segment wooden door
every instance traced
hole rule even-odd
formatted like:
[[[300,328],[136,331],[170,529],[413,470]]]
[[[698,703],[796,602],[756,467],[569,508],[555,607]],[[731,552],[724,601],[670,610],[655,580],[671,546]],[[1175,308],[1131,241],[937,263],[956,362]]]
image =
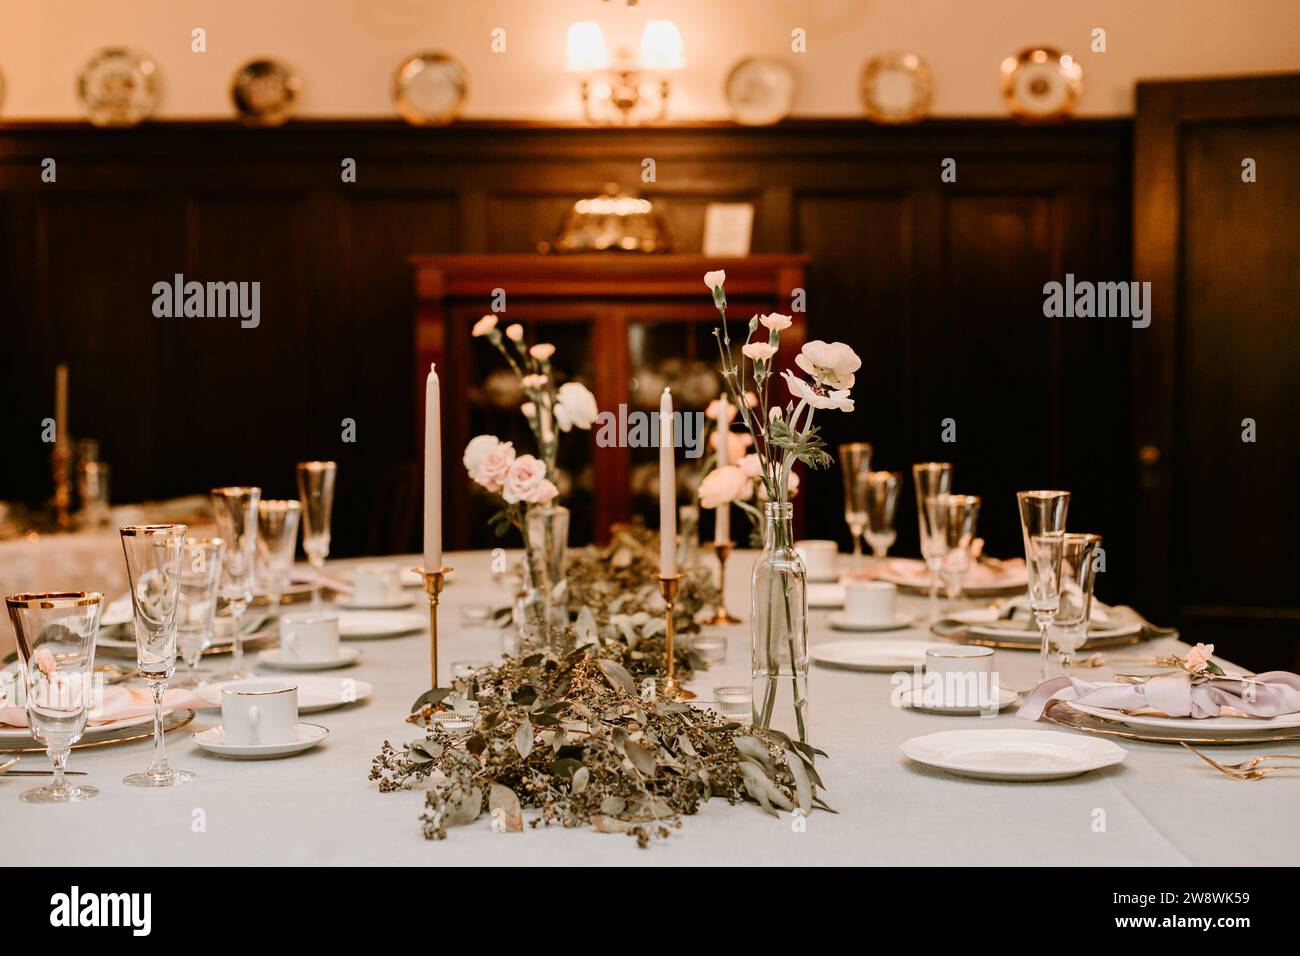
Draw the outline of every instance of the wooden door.
[[[1150,614],[1176,622],[1188,640],[1214,643],[1221,654],[1252,668],[1295,667],[1300,660],[1300,588],[1294,575],[1300,532],[1300,439],[1296,434],[1300,414],[1300,75],[1138,84],[1134,182],[1134,279],[1151,282],[1153,309],[1150,327],[1134,333],[1135,446],[1138,450],[1138,592],[1150,605]]]

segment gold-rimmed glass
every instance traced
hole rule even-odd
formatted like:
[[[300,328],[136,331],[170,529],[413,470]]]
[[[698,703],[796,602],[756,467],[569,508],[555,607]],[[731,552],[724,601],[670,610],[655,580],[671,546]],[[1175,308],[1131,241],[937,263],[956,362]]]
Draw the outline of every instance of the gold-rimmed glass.
[[[98,795],[96,787],[69,784],[64,775],[71,746],[83,735],[89,711],[96,706],[97,694],[93,677],[95,641],[103,600],[99,592],[45,592],[8,595],[5,602],[16,636],[24,701],[30,732],[43,745],[53,766],[53,779],[48,785],[21,792],[20,799],[30,802],[59,803],[80,801]]]
[[[1063,671],[1072,666],[1074,653],[1086,642],[1096,579],[1098,553],[1102,543],[1101,535],[1087,533],[1067,533],[1063,535],[1059,605],[1050,630],[1051,643],[1055,646]]]
[[[864,478],[864,495],[866,506],[866,519],[863,535],[875,558],[882,559],[886,557],[889,549],[896,540],[896,508],[901,488],[902,475],[897,472],[871,471]]]
[[[140,787],[168,787],[187,783],[195,778],[191,772],[171,768],[167,761],[162,716],[162,703],[167,683],[174,671],[177,651],[177,618],[186,525],[131,525],[120,529],[131,592],[138,672],[150,684],[154,707],[154,740],[153,757],[148,770],[126,776],[123,783]]]
[[[1070,498],[1070,492],[1055,490],[1018,491],[1017,495],[1026,559],[1030,607],[1040,631],[1040,681],[1048,677],[1049,629],[1059,607],[1061,570],[1066,520]]]
[[[865,442],[839,444],[837,451],[841,466],[844,492],[844,515],[851,534],[854,559],[862,556],[861,542],[867,519],[866,513],[865,480],[870,470],[874,446]]]
[[[225,543],[222,538],[187,535],[184,540],[177,618],[177,655],[186,670],[170,684],[177,687],[195,687],[204,682],[198,666],[203,653],[213,642],[218,583],[224,559]]]
[[[964,581],[972,566],[972,548],[981,502],[979,496],[954,494],[940,494],[933,499],[936,512],[935,520],[945,537],[947,550],[941,561],[941,573],[949,602],[954,603],[960,599]]]
[[[287,588],[295,552],[302,505],[298,500],[269,499],[260,501],[258,506],[257,577],[260,588],[267,594],[271,608],[278,612],[282,595]]]
[[[210,494],[218,533],[226,546],[217,592],[225,600],[227,611],[233,626],[233,652],[229,670],[223,675],[223,679],[240,679],[252,676],[251,669],[246,668],[243,650],[243,617],[253,597],[257,536],[257,510],[261,495],[261,488],[245,486],[229,486],[212,489]]]
[[[313,607],[320,607],[320,584],[326,559],[329,555],[333,499],[338,464],[331,461],[306,461],[296,465],[297,481],[301,506],[301,517],[303,532],[303,548],[313,569]]]
[[[930,573],[930,620],[937,620],[939,615],[938,594],[942,558],[946,554],[947,546],[945,535],[934,526],[935,511],[926,505],[931,499],[951,491],[953,464],[945,462],[925,462],[914,464],[912,468],[916,495],[921,554]]]

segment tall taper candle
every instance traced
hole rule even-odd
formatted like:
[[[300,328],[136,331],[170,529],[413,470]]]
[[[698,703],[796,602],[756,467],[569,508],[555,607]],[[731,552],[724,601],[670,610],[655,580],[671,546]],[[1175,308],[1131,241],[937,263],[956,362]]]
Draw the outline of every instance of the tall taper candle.
[[[718,441],[717,456],[717,464],[719,468],[729,465],[730,410],[727,396],[725,390],[718,399],[718,417],[716,431]],[[715,544],[722,544],[730,542],[730,502],[722,502],[715,511]]]
[[[659,482],[660,498],[660,542],[661,576],[667,578],[676,576],[676,491],[675,458],[672,397],[669,388],[665,387],[661,397],[659,416],[660,460]]]
[[[442,550],[442,505],[440,399],[440,385],[435,366],[431,365],[426,381],[425,414],[424,483],[424,568],[431,573],[437,571],[443,567]]]
[[[59,363],[56,368],[55,425],[55,444],[63,447],[70,437],[67,432],[68,392],[68,366],[64,363]]]

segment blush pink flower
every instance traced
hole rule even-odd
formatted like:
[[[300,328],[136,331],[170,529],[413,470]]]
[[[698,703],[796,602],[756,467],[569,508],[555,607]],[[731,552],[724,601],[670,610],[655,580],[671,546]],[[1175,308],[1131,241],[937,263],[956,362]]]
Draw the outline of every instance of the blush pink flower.
[[[1208,644],[1198,643],[1187,652],[1185,668],[1190,674],[1196,674],[1205,670],[1214,652],[1214,644]]]
[[[792,323],[791,317],[776,313],[773,313],[761,316],[759,320],[762,325],[771,331],[783,331],[791,327]]]
[[[522,455],[514,459],[505,476],[502,487],[502,496],[507,503],[546,504],[553,500],[558,493],[556,486],[546,478],[546,464],[533,455]]]
[[[490,492],[496,493],[501,491],[516,455],[511,442],[502,442],[493,435],[481,435],[472,440],[467,447],[463,459],[470,478]]]
[[[31,663],[37,670],[48,677],[56,672],[57,664],[56,660],[52,652],[47,648],[43,646],[36,649],[32,656]]]
[[[773,346],[764,342],[752,342],[743,346],[741,350],[744,355],[756,363],[764,363],[770,360],[776,353],[777,349]]]
[[[701,482],[699,488],[700,507],[714,509],[747,496],[749,482],[743,474],[738,466],[730,465],[712,470]]]
[[[473,337],[480,337],[488,334],[494,330],[498,323],[498,318],[494,315],[489,314],[481,317],[474,325],[471,333]]]

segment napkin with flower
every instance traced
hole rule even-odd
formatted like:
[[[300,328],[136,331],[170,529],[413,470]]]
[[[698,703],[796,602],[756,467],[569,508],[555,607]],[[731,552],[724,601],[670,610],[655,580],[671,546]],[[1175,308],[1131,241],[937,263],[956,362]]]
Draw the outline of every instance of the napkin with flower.
[[[153,714],[153,701],[151,689],[144,687],[112,686],[104,688],[97,706],[93,700],[86,724],[92,727],[112,723],[131,718]],[[193,691],[181,689],[171,689],[164,694],[163,703],[164,709],[190,708],[197,709],[216,706],[211,700]],[[0,726],[24,727],[28,725],[26,707],[0,706]]]
[[[1213,645],[1196,644],[1186,656],[1161,659],[1160,663],[1180,668],[1180,673],[1154,677],[1138,685],[1095,683],[1067,676],[1049,679],[1038,686],[1019,709],[1017,717],[1038,721],[1052,701],[1065,700],[1121,712],[1162,715],[1173,718],[1208,718],[1231,714],[1264,719],[1300,712],[1300,675],[1282,671],[1268,672],[1251,677],[1228,676],[1212,659]]]

